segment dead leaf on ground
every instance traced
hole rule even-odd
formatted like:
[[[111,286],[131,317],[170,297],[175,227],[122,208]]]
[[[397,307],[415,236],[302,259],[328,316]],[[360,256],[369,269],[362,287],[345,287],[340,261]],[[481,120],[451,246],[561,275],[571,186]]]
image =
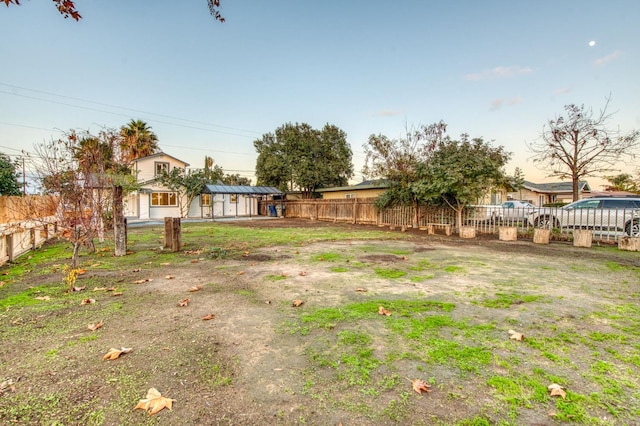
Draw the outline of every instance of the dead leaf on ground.
[[[202,286],[198,285],[190,287],[188,291],[190,292],[194,292],[198,291],[202,289]]]
[[[563,387],[558,384],[554,383],[548,386],[548,390],[550,391],[550,396],[559,396],[563,398],[564,400],[566,397],[566,392]]]
[[[72,290],[73,292],[77,292],[82,291],[86,289],[86,286],[83,286],[79,287],[73,287]]]
[[[242,255],[243,257],[247,257],[251,254],[250,253],[249,251],[245,251]]]
[[[50,296],[38,296],[40,297],[35,297],[36,300],[47,301],[51,300],[50,299]]]
[[[134,284],[141,284],[152,281],[152,279],[148,278],[144,279],[142,279],[134,281]]]
[[[379,306],[378,314],[381,315],[390,316],[391,314],[391,312],[383,307],[384,306]]]
[[[430,385],[429,385],[424,381],[420,379],[414,379],[416,380],[411,380],[412,384],[412,389],[419,394],[420,394],[424,391],[425,392],[431,392]]]
[[[115,297],[123,295],[123,292],[113,292],[111,295],[111,297]]]
[[[298,274],[301,276],[306,276],[307,274],[307,272],[306,271],[302,271]]]
[[[191,263],[198,263],[198,259],[193,259],[192,258]]]
[[[172,275],[167,275],[165,278],[169,280],[173,279],[176,277]]]
[[[170,412],[172,409],[172,403],[176,401],[176,400],[169,398],[163,397],[158,390],[154,388],[150,388],[147,393],[145,398],[140,400],[134,409],[142,409],[146,411],[151,415],[154,415],[166,407]]]
[[[168,266],[171,264],[168,262],[164,262],[159,264],[162,266]]]
[[[355,291],[358,292],[367,292],[368,290],[364,288],[356,288]]]
[[[105,287],[94,287],[92,291],[96,292],[97,291],[107,291],[107,288]]]
[[[81,305],[86,305],[96,303],[96,300],[91,298],[86,298],[88,299],[83,299],[80,304]]]
[[[84,269],[77,269],[76,271],[77,275],[82,275],[86,274],[87,271]]]
[[[96,331],[97,330],[103,326],[103,322],[101,320],[99,323],[95,324],[88,324],[87,326],[88,330],[92,331]]]
[[[8,379],[3,381],[0,383],[0,395],[1,395],[7,392],[15,392],[15,387],[14,382],[12,379]]]
[[[302,305],[303,303],[304,305],[304,301],[303,300],[299,300],[297,299],[293,301],[292,304],[294,307],[298,307]]]
[[[132,270],[133,273],[140,272],[141,270],[141,268],[137,268]]]
[[[284,272],[282,272],[280,276],[283,277],[287,277],[287,274]]]
[[[246,272],[242,271],[239,271],[238,270],[237,275],[242,275]]]
[[[510,335],[510,339],[512,339],[518,341],[522,341],[524,337],[523,333],[517,332],[513,330],[508,330],[508,334]]]
[[[119,349],[114,348],[110,348],[108,352],[104,355],[102,359],[105,360],[113,360],[117,359],[123,354],[129,353],[134,349],[132,348],[127,348],[123,347]]]
[[[181,307],[187,307],[189,303],[190,299],[188,298],[186,298],[184,299],[178,303],[178,306]]]
[[[209,314],[205,316],[201,319],[204,320],[211,320],[216,316],[213,314]]]
[[[407,256],[402,256],[402,260],[407,260],[408,259]]]

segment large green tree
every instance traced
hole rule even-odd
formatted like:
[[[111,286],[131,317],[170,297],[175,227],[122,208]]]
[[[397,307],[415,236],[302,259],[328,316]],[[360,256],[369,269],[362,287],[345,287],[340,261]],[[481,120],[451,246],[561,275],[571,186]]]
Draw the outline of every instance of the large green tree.
[[[18,179],[20,175],[17,165],[14,161],[11,161],[10,157],[4,153],[0,153],[0,195],[15,196],[22,195]]]
[[[604,177],[608,183],[604,188],[605,191],[616,191],[639,192],[639,188],[638,183],[634,180],[632,175],[627,173],[623,173],[617,175]]]
[[[397,205],[414,205],[413,227],[418,227],[418,206],[420,202],[420,194],[416,193],[412,185],[416,181],[419,166],[428,161],[434,149],[443,139],[446,132],[446,124],[442,121],[432,124],[410,129],[406,128],[404,137],[396,139],[391,139],[383,135],[371,135],[364,147],[366,157],[363,172],[367,177],[387,180],[388,190],[377,199],[377,207],[382,208]]]
[[[608,123],[613,115],[607,112],[609,101],[608,98],[604,108],[597,113],[583,105],[578,106],[573,104],[564,106],[565,115],[561,115],[547,122],[538,141],[528,145],[529,150],[535,155],[533,161],[552,176],[562,179],[570,179],[572,183],[574,201],[579,198],[579,182],[582,178],[615,171],[622,158],[627,155],[631,156],[634,150],[640,143],[640,132],[634,130],[622,134],[619,129],[610,127]]]
[[[147,123],[141,120],[132,120],[121,128],[121,152],[122,160],[126,163],[130,163],[136,159],[151,155],[159,151],[158,138]]]
[[[501,146],[495,147],[481,138],[470,139],[467,134],[462,134],[460,140],[454,140],[446,138],[439,142],[427,162],[421,162],[417,169],[416,180],[411,184],[412,190],[422,202],[445,203],[457,212],[457,224],[458,230],[462,223],[462,212],[465,207],[473,203],[493,188],[504,186],[507,182],[507,178],[504,172],[504,167],[511,155]]]
[[[182,218],[187,217],[191,203],[197,196],[201,194],[204,185],[211,182],[209,178],[204,170],[188,170],[183,168],[175,167],[170,171],[161,173],[155,180],[170,190],[178,193],[177,202]]]
[[[352,151],[346,139],[346,133],[334,125],[327,124],[320,130],[314,129],[307,123],[295,124],[288,123],[276,129],[274,133],[265,134],[262,138],[254,142],[258,157],[256,165],[257,184],[277,187],[284,191],[301,191],[303,198],[311,198],[316,189],[323,187],[338,186],[346,185],[353,174]]]

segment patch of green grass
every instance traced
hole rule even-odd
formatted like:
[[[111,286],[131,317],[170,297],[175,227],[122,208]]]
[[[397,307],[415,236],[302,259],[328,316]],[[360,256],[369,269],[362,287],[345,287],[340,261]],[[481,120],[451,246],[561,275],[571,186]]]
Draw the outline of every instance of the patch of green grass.
[[[454,265],[450,265],[443,268],[444,271],[450,273],[460,273],[465,272],[465,268],[461,266]]]
[[[433,275],[415,275],[417,276],[412,276],[410,279],[410,281],[415,283],[420,282],[421,282],[432,279],[436,276]]]
[[[333,272],[339,273],[348,272],[349,270],[348,268],[344,267],[332,267],[330,270]]]
[[[39,305],[43,310],[55,310],[60,308],[60,298],[65,295],[66,287],[63,283],[44,285],[29,288],[24,291],[0,299],[0,312],[9,309],[17,309],[35,305]],[[42,300],[36,298],[49,298],[49,300]]]
[[[543,300],[545,296],[535,295],[530,295],[515,293],[494,293],[498,297],[485,299],[480,301],[480,305],[490,308],[499,308],[504,309],[508,308],[512,305],[517,304],[537,302]]]
[[[313,256],[312,256],[311,260],[313,261],[320,262],[334,262],[343,261],[347,260],[347,259],[344,254],[332,252],[323,252],[325,253],[320,253]]]
[[[395,279],[400,278],[406,275],[407,273],[406,271],[398,270],[400,269],[386,268],[375,268],[375,272],[379,277],[387,279]]]
[[[436,265],[431,262],[430,260],[426,259],[420,259],[416,264],[411,266],[409,269],[415,271],[423,271],[428,269],[432,269],[436,268]]]
[[[269,281],[277,281],[286,280],[287,278],[287,276],[283,274],[270,274],[265,276],[265,279]]]

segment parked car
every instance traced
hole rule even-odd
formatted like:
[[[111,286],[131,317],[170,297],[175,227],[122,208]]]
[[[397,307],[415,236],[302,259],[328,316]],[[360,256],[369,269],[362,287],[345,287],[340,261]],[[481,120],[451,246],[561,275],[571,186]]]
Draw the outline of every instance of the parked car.
[[[492,222],[505,222],[515,224],[522,222],[524,226],[527,226],[528,216],[539,208],[526,201],[510,200],[499,205],[493,206],[479,206],[475,208],[484,208],[485,219]]]
[[[634,197],[594,197],[576,201],[560,208],[546,208],[538,209],[530,214],[528,219],[534,226],[544,228],[579,229],[589,229],[600,234],[604,233],[623,234],[634,237],[640,237],[640,196]]]

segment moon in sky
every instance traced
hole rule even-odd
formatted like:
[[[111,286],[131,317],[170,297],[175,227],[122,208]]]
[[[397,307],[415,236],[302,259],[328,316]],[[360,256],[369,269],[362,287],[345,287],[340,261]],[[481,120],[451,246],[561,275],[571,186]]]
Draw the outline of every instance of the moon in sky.
[[[591,41],[587,44],[591,47],[595,46],[596,42],[592,40],[593,41]]]

